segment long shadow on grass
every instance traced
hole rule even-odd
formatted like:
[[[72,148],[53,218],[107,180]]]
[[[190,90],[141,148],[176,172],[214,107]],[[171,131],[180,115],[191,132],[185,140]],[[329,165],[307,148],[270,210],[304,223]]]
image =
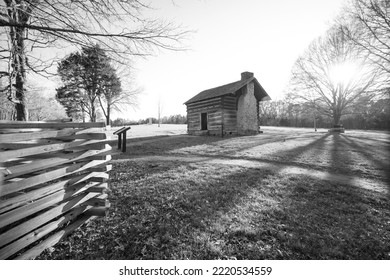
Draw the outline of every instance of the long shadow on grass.
[[[350,168],[349,163],[350,161],[348,153],[342,153],[345,149],[345,143],[340,142],[340,137],[341,136],[327,133],[309,143],[309,144],[296,147],[292,149],[288,149],[280,153],[270,155],[276,157],[284,164],[273,169],[273,171],[279,174],[283,174],[283,170],[288,166],[294,166],[304,167],[312,170],[325,168],[335,173],[350,173]],[[320,166],[315,161],[319,152],[323,153],[329,157],[325,161],[326,166]],[[309,156],[314,163],[314,164],[300,162],[299,158],[304,155]],[[332,181],[331,176],[328,180]]]
[[[378,131],[378,133],[385,134],[383,133],[387,133],[387,137],[382,139],[374,139],[375,136],[374,136],[371,138],[366,136],[358,135],[343,134],[342,136],[345,136],[349,138],[354,139],[354,138],[358,140],[367,140],[375,142],[382,144],[390,144],[390,133],[386,131]]]
[[[305,184],[298,180],[299,185],[292,186],[293,190],[286,200],[290,206],[284,210],[290,214],[287,222],[293,230],[292,238],[284,245],[290,247],[293,258],[302,259],[390,259],[390,231],[386,225],[390,222],[389,216],[390,212],[389,200],[377,193],[344,185],[332,184],[319,180],[315,181],[307,178]]]
[[[226,154],[216,154],[218,155],[207,153],[191,153],[191,156],[197,156],[209,158],[211,159],[216,158],[228,159],[233,160],[242,159],[251,161],[255,161],[263,163],[278,164],[295,166],[299,167],[321,169],[314,165],[309,163],[304,163],[297,161],[288,161],[283,158],[286,157],[294,159],[301,155],[305,153],[311,153],[314,158],[316,157],[316,150],[324,150],[329,148],[326,144],[326,140],[329,136],[329,134],[325,134],[318,138],[313,140],[310,144],[302,146],[292,149],[286,150],[282,152],[278,152],[267,156],[272,157],[276,159],[262,158],[261,150],[257,156],[252,156],[238,155],[234,153],[244,151],[252,148],[261,146],[266,144],[278,142],[282,142],[285,140],[283,138],[279,138],[274,140],[261,142],[259,140],[251,142],[250,146],[245,146],[235,150],[232,155]],[[307,139],[307,136],[303,137]]]
[[[388,183],[390,183],[390,169],[389,160],[390,158],[389,147],[384,148],[382,151],[379,151],[375,149],[371,149],[361,144],[357,143],[357,141],[350,138],[350,136],[344,135],[340,135],[344,140],[355,152],[359,154],[369,162],[370,162],[373,168],[380,172]],[[377,156],[378,152],[384,152],[385,154],[385,158],[383,158],[383,154]]]
[[[369,192],[352,192],[350,187],[334,185],[299,176],[279,176],[269,171],[236,167],[185,164],[168,171],[162,171],[136,181],[126,186],[117,186],[110,196],[112,206],[109,216],[76,233],[83,236],[58,249],[59,254],[52,258],[67,259],[234,259],[377,259],[390,258],[389,249],[390,231],[385,227],[390,221],[390,212],[389,201],[373,195]]]
[[[172,151],[204,145],[204,149],[196,152],[188,151],[190,155],[209,155],[213,154],[213,146],[218,149],[218,154],[222,151],[226,154],[236,153],[242,151],[253,148],[257,146],[267,144],[279,142],[283,142],[288,138],[306,138],[309,136],[295,133],[296,134],[282,135],[281,136],[260,134],[255,136],[247,136],[227,137],[223,138],[206,136],[192,136],[184,135],[155,138],[150,138],[146,140],[138,139],[136,140],[128,139],[128,148],[126,153],[114,156],[117,159],[124,159],[132,156],[147,155],[159,155],[168,154]],[[227,143],[228,147],[224,144]]]
[[[227,258],[248,259],[381,259],[390,258],[389,200],[375,193],[312,179],[304,176],[280,175],[281,170],[269,171],[232,166],[215,166],[205,163],[163,166],[159,169],[155,169],[146,176],[130,178],[123,177],[112,189],[110,196],[111,208],[109,215],[103,220],[96,221],[88,228],[77,233],[83,237],[61,245],[58,255],[48,258],[71,259],[209,259]],[[305,146],[290,150],[291,155],[298,155],[316,147],[326,146],[325,141],[331,135],[327,134]],[[138,171],[142,174],[142,168],[149,168],[139,163],[132,164],[140,167]],[[332,154],[338,152],[334,145]],[[126,165],[117,171],[126,170]]]
[[[385,165],[374,159],[375,155],[375,151],[366,149],[357,145],[338,134],[332,134],[328,133],[319,137],[316,134],[311,137],[306,135],[304,139],[308,140],[312,139],[310,143],[301,145],[291,149],[279,150],[272,154],[267,154],[263,155],[261,151],[261,146],[267,144],[275,142],[283,141],[283,139],[277,139],[265,142],[252,140],[250,146],[246,146],[235,149],[236,153],[227,154],[197,153],[191,153],[192,156],[199,156],[212,158],[237,159],[243,159],[265,163],[286,165],[318,170],[325,170],[337,173],[355,175],[355,174],[362,175],[358,165],[359,161],[352,153],[355,152],[363,152],[367,159],[366,165],[370,165],[370,168],[378,168],[386,171]],[[250,151],[250,155],[245,155],[246,150],[259,146],[256,153]],[[375,175],[366,172],[365,177],[371,177],[376,179]],[[241,156],[240,151],[244,152]]]
[[[315,180],[303,177],[306,182],[295,187],[288,198],[292,199],[287,211],[292,217],[296,216],[294,232],[299,234],[292,246],[293,253],[297,258],[312,259],[389,259],[390,245],[390,231],[383,227],[383,223],[389,223],[388,213],[390,209],[388,199],[377,193],[352,187],[347,184],[328,183],[332,178],[327,181]],[[351,160],[349,152],[350,144],[343,137],[337,134],[329,134],[331,142],[328,148],[330,155],[330,168],[344,170],[348,168],[348,164]]]
[[[225,174],[213,175],[218,169],[205,165],[203,171],[198,174],[199,166],[186,165],[186,169],[173,171],[173,174],[146,179],[127,201],[117,201],[120,206],[132,205],[132,213],[127,218],[131,220],[125,238],[118,236],[117,243],[122,244],[122,251],[110,251],[106,253],[113,258],[144,259],[212,259],[219,258],[260,259],[264,258],[275,259],[382,259],[389,258],[390,250],[389,246],[390,234],[385,225],[389,223],[389,215],[390,211],[388,201],[379,195],[368,191],[299,176],[285,176],[275,175],[283,170],[263,171],[253,169],[233,168]],[[311,149],[324,147],[330,151],[330,162],[334,169],[339,168],[339,158],[347,143],[341,141],[340,135],[326,134],[308,145],[287,151],[292,156],[297,156]],[[148,187],[148,180],[163,180],[167,177],[174,180],[167,184],[162,181],[158,188]],[[331,146],[325,143],[329,136],[333,138]],[[186,175],[189,167],[195,174]],[[184,175],[183,179],[176,177],[178,173]],[[280,179],[279,185],[274,183]],[[149,182],[154,187],[155,183]]]
[[[305,139],[313,137],[309,132],[303,133],[291,132],[286,135],[285,134],[279,135],[272,134],[272,135],[263,134],[259,134],[255,136],[246,136],[236,137],[232,140],[237,142],[237,146],[232,149],[225,151],[228,153],[237,153],[245,151],[263,145],[281,142],[282,143],[291,139],[297,140],[300,139]],[[243,139],[243,141],[239,140]]]
[[[128,222],[127,236],[119,236],[119,243],[123,244],[123,252],[107,251],[107,255],[113,254],[112,258],[140,259],[213,259],[226,257],[226,253],[212,245],[217,241],[217,237],[210,228],[214,222],[242,202],[254,188],[258,186],[259,178],[266,176],[267,172],[254,171],[250,173],[237,167],[231,167],[222,171],[218,167],[205,165],[201,168],[190,164],[181,167],[177,170],[154,177],[150,177],[143,182],[139,182],[130,196],[115,201],[114,207],[122,208],[117,212],[129,215],[119,218]],[[221,235],[225,232],[220,232],[216,235]],[[208,172],[215,172],[212,176]]]
[[[262,179],[268,175],[268,171],[253,170],[249,172],[245,169],[237,167],[227,167],[221,168],[206,164],[201,167],[190,164],[186,164],[174,169],[162,171],[126,184],[115,184],[110,195],[111,208],[109,216],[102,220],[97,220],[87,232],[78,231],[74,235],[79,238],[61,243],[56,253],[45,257],[57,259],[206,259],[226,258],[227,254],[224,250],[214,247],[218,239],[222,238],[225,234],[223,228],[216,235],[213,228],[214,223],[245,200],[253,189],[257,189]],[[240,258],[251,258],[244,253]],[[239,240],[238,236],[231,238]],[[232,235],[237,235],[235,230]]]
[[[333,133],[329,134],[331,137],[331,143],[329,148],[328,146],[328,150],[330,150],[330,168],[333,170],[338,170],[344,173],[348,173],[349,172],[351,168],[350,163],[352,162],[351,159],[348,145],[347,144],[341,137],[339,133]]]
[[[146,140],[138,139],[137,140],[129,139],[127,141],[127,145],[128,145],[126,153],[115,156],[116,159],[123,159],[128,158],[133,156],[144,155],[156,155],[165,154],[172,150],[207,144],[211,144],[225,140],[225,138],[212,137],[204,136],[176,135],[178,136],[172,136],[156,137],[150,138]]]
[[[316,158],[317,154],[315,154],[319,151],[329,150],[329,148],[326,143],[330,134],[324,134],[318,138],[314,138],[313,141],[306,145],[299,146],[295,148],[291,149],[287,149],[282,152],[278,152],[269,156],[271,157],[275,157],[281,161],[286,164],[292,164],[294,163],[300,165],[305,165],[311,168],[316,168],[311,164],[305,164],[296,160],[300,156],[305,154],[309,155],[313,158]]]

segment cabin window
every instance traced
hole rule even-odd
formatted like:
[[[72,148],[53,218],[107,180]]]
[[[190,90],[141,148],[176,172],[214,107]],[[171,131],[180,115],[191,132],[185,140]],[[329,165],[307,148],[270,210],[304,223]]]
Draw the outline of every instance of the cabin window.
[[[209,129],[207,127],[207,113],[201,113],[201,130],[205,130]]]

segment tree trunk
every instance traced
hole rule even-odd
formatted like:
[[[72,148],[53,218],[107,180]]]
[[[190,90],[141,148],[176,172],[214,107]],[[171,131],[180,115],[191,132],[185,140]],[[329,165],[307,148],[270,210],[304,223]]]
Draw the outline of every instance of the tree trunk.
[[[27,121],[28,119],[28,115],[26,106],[25,93],[26,76],[24,64],[25,61],[24,54],[19,54],[20,57],[19,61],[19,65],[17,65],[18,70],[17,68],[15,87],[15,96],[16,100],[15,101],[16,117],[17,121]]]
[[[109,94],[105,95],[107,103],[106,114],[105,113],[106,117],[106,125],[110,125],[110,114],[112,101],[111,96],[112,95]],[[104,109],[103,112],[104,114]],[[103,109],[103,106],[102,107]]]
[[[106,125],[109,126],[110,124],[110,105],[111,104],[107,103],[107,108],[106,121]]]
[[[96,109],[94,104],[93,103],[95,102],[92,102],[91,105],[91,112],[90,116],[91,122],[96,122]]]
[[[91,90],[92,91],[87,92],[88,98],[90,105],[89,114],[90,118],[90,122],[96,122],[96,111],[95,102],[97,97],[96,92],[96,87]]]
[[[341,116],[341,114],[339,112],[335,111],[334,110],[333,117],[334,121],[334,125],[339,125],[340,120]]]
[[[28,117],[25,94],[26,76],[27,60],[25,51],[25,40],[27,37],[27,29],[24,27],[10,27],[9,33],[11,46],[10,50],[11,62],[10,68],[12,69],[10,75],[11,76],[10,83],[11,81],[9,99],[15,104],[16,120],[21,121],[27,121]],[[31,10],[31,6],[28,4],[23,5],[19,2],[17,6],[13,1],[5,1],[7,8],[8,17],[22,25],[28,22]]]
[[[11,28],[10,36],[12,40],[11,54],[12,60],[12,75],[15,79],[11,79],[12,86],[11,84],[10,100],[15,104],[16,116],[16,120],[21,121],[27,121],[28,117],[26,105],[25,91],[26,77],[26,65],[27,67],[24,42],[26,29],[24,28]]]

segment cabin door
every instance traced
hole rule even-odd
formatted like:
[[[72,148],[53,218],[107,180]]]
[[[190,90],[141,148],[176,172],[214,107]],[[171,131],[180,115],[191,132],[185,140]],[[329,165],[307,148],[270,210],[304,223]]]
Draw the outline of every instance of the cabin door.
[[[205,130],[209,129],[207,127],[207,113],[201,113],[201,130]]]

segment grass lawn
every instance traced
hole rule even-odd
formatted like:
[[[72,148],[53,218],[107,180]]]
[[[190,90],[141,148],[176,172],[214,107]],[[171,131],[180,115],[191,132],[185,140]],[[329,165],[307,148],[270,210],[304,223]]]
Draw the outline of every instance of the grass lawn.
[[[39,259],[390,259],[390,218],[389,153],[390,141],[387,133],[349,131],[345,134],[337,135],[301,129],[284,129],[262,128],[264,134],[245,137],[225,138],[180,136],[160,137],[145,141],[128,141],[128,153],[117,156],[113,163],[109,196],[112,205],[107,216],[83,226],[49,251],[43,253]],[[191,162],[172,160],[134,160],[134,158],[155,155],[163,156],[220,158],[225,160],[240,159],[293,166],[320,171],[370,180],[387,186],[383,191],[377,191],[357,187],[352,184],[335,182],[330,178],[325,180],[307,175],[286,173],[281,169],[266,169],[240,165],[216,164],[210,161]]]

